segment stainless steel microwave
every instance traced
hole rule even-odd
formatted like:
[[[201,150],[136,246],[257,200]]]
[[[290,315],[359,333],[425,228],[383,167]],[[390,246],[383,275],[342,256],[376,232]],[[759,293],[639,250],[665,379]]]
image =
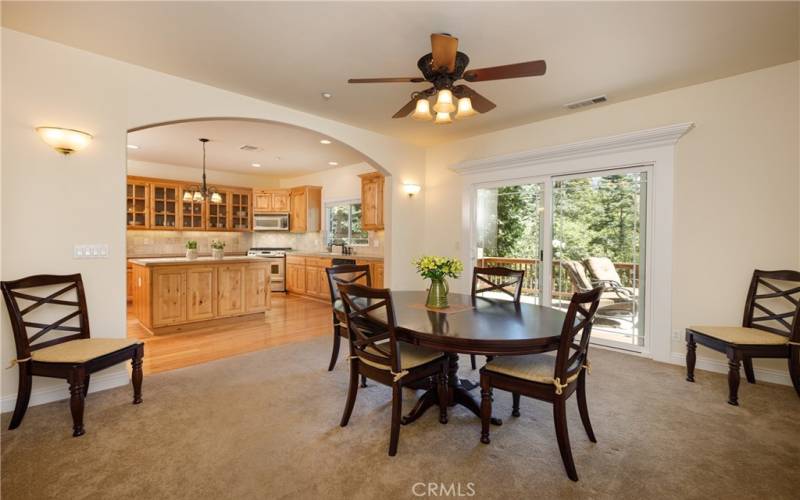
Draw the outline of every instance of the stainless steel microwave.
[[[254,214],[254,231],[289,231],[289,214]]]

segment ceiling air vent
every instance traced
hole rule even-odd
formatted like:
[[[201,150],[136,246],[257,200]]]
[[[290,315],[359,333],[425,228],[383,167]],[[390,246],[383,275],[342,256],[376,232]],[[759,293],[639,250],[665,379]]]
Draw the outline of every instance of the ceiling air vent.
[[[582,108],[601,103],[608,101],[605,95],[600,96],[594,97],[578,101],[565,104],[564,105],[565,108],[573,110]]]
[[[238,149],[245,151],[258,151],[262,148],[260,148],[256,146],[246,144],[239,147],[241,148]]]

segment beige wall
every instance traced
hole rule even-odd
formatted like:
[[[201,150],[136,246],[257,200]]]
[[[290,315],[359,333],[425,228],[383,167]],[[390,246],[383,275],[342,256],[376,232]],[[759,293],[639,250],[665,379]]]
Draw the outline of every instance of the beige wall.
[[[800,63],[796,62],[712,82],[611,105],[430,148],[427,152],[425,244],[428,252],[451,254],[461,251],[461,204],[462,180],[447,167],[464,160],[482,158],[684,122],[694,122],[696,127],[678,142],[676,152],[674,210],[672,330],[681,330],[690,324],[705,323],[732,324],[740,322],[746,288],[753,269],[796,269],[800,266],[798,185],[800,181],[798,92]],[[684,353],[683,341],[674,341],[673,352]],[[714,356],[703,349],[699,356]]]
[[[424,151],[385,136],[262,101],[138,67],[3,28],[2,33],[2,175],[2,279],[12,279],[35,273],[82,273],[86,282],[92,328],[96,335],[111,337],[125,336],[125,228],[123,219],[126,166],[126,137],[128,129],[178,119],[210,117],[242,117],[278,121],[312,129],[352,146],[396,178],[424,176]],[[418,286],[411,271],[410,260],[421,248],[421,240],[411,237],[406,219],[423,219],[423,206],[410,203],[402,194],[399,186],[391,184],[387,192],[387,217],[397,214],[387,238],[387,278],[394,287]],[[94,140],[85,150],[67,159],[46,146],[33,131],[34,127],[46,124],[81,129],[94,134]],[[72,246],[77,243],[106,243],[111,247],[108,260],[72,260]],[[5,366],[15,355],[8,317],[4,312],[0,321],[0,362]],[[3,409],[13,399],[17,384],[16,370],[2,371]],[[61,382],[37,378],[34,382],[34,402],[42,391],[52,389],[61,395]]]

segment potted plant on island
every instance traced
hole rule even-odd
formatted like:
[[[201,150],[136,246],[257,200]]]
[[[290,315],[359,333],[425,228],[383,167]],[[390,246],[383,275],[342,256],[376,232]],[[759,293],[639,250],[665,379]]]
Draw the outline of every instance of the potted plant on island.
[[[463,269],[463,265],[460,260],[452,258],[435,256],[424,256],[413,262],[416,267],[419,274],[424,278],[431,280],[431,285],[428,291],[426,306],[433,309],[443,309],[448,307],[448,299],[447,294],[449,289],[445,278],[449,277],[454,278],[458,278]]]
[[[218,240],[212,240],[210,244],[212,252],[212,258],[218,260],[222,260],[224,256],[224,248],[226,244],[224,241]]]
[[[197,259],[198,255],[197,248],[197,241],[193,240],[186,241],[186,258],[189,260],[193,260]]]

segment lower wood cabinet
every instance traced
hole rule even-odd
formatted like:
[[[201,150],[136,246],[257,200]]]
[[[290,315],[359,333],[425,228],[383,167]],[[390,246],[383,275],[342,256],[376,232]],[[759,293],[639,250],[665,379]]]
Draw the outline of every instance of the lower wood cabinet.
[[[203,262],[198,264],[152,266],[132,265],[133,309],[139,321],[147,327],[154,329],[194,322],[261,312],[269,309],[270,295],[270,283],[269,263],[263,262],[229,263],[231,264]]]
[[[288,292],[324,300],[330,301],[330,293],[326,269],[332,265],[332,260],[328,258],[296,256],[287,256],[286,271],[286,286]],[[359,259],[355,261],[359,265],[369,265],[372,286],[378,288],[384,288],[384,267],[382,261],[374,260]],[[359,282],[366,285],[366,278]]]
[[[300,294],[305,294],[306,289],[305,266],[305,258],[302,259],[302,263],[294,262],[290,262],[287,256],[286,270],[286,274],[285,278],[287,291]]]

